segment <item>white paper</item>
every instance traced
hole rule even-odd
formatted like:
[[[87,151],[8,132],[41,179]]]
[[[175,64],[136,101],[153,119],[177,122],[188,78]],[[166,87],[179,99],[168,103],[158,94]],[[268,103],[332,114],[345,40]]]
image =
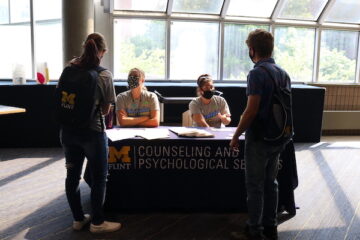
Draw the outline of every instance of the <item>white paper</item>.
[[[165,138],[169,138],[169,133],[168,129],[156,128],[147,128],[142,132],[138,135],[138,136],[142,137],[148,140],[157,139]]]
[[[112,141],[117,141],[125,139],[133,138],[138,136],[149,140],[154,139],[167,138],[169,137],[169,133],[168,129],[156,128],[142,128],[138,129],[130,128],[115,128],[106,130],[107,137]]]

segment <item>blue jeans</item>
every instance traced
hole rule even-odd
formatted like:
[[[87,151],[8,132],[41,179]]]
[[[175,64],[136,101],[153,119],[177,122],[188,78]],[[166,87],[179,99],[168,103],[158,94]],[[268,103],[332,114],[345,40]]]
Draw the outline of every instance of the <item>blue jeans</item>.
[[[251,233],[256,234],[262,231],[263,226],[276,226],[277,224],[278,185],[278,183],[276,179],[278,171],[280,153],[284,149],[284,145],[276,146],[269,145],[261,139],[256,139],[252,132],[247,131],[245,138],[245,158],[246,168],[245,172],[247,195],[247,202],[249,219],[247,223],[249,225]]]
[[[108,167],[107,156],[108,158],[108,143],[106,134],[103,132],[98,132],[90,130],[79,132],[75,132],[65,129],[60,129],[60,140],[64,150],[65,154],[67,174],[65,183],[66,195],[70,207],[75,221],[82,221],[84,217],[84,213],[82,208],[81,201],[79,184],[84,160],[86,156],[88,161],[90,176],[92,180],[91,189],[91,199],[92,223],[96,225],[100,224],[104,221],[103,206],[105,197],[106,183]]]

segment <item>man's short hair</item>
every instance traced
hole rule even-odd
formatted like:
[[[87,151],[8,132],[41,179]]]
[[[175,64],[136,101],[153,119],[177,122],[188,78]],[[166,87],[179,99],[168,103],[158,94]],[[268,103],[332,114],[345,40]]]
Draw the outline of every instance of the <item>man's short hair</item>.
[[[265,30],[261,29],[257,29],[251,32],[250,32],[246,41],[246,43],[248,47],[253,49],[257,55],[259,57],[263,58],[267,57],[271,57],[273,51],[274,45],[274,40],[273,35],[269,32]]]

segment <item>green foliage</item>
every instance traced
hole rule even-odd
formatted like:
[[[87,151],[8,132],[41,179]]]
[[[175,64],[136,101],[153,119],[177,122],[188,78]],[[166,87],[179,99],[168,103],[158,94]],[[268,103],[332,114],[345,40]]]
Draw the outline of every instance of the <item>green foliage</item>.
[[[321,56],[319,76],[319,81],[344,81],[342,82],[350,81],[354,81],[355,77],[355,67],[356,61],[352,60],[345,56],[345,52],[337,49],[333,49],[331,50],[326,47],[324,47],[321,52]]]
[[[164,78],[165,74],[165,49],[149,49],[143,48],[139,45],[135,45],[134,43],[129,42],[125,42],[120,45],[121,59],[125,60],[119,65],[121,73],[126,73],[132,68],[136,67],[141,68],[145,72],[147,77],[152,76],[158,78]]]
[[[302,81],[307,82],[312,80],[313,53],[314,45],[314,31],[299,28],[289,27],[282,28],[278,28],[276,33],[275,40],[275,61],[288,72],[290,76],[293,81]]]
[[[283,13],[283,15],[287,17],[291,17],[295,16],[300,19],[309,19],[313,18],[313,14],[311,11],[311,9],[310,0],[290,0],[286,2],[286,8]]]

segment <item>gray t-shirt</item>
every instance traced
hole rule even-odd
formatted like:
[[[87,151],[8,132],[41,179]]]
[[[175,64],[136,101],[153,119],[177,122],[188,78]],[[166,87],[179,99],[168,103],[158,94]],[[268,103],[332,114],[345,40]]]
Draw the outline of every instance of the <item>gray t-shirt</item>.
[[[123,110],[126,112],[128,117],[137,117],[146,116],[151,117],[151,111],[155,111],[155,110],[159,111],[160,107],[159,106],[159,102],[157,97],[156,94],[148,91],[142,91],[139,99],[133,99],[132,95],[130,90],[118,94],[116,102],[116,111]]]
[[[209,104],[205,104],[201,101],[201,97],[198,97],[192,100],[189,104],[189,108],[191,115],[196,114],[202,114],[207,124],[211,127],[221,128],[221,121],[217,116],[218,113],[222,114],[229,114],[230,116],[230,111],[228,105],[226,101],[223,97],[219,96],[213,96]],[[196,122],[195,124],[194,122],[195,126],[197,126]]]
[[[115,96],[116,96],[114,87],[113,82],[113,77],[111,72],[107,70],[103,70],[105,71],[100,72],[98,80],[96,95],[96,105],[106,104],[110,103],[110,104],[115,102]],[[90,124],[90,128],[96,131],[101,132],[104,128],[105,130],[105,124],[104,122],[105,116],[102,116],[103,122],[101,123],[100,119],[101,109],[97,112],[95,117]],[[100,125],[103,124],[102,126]]]

